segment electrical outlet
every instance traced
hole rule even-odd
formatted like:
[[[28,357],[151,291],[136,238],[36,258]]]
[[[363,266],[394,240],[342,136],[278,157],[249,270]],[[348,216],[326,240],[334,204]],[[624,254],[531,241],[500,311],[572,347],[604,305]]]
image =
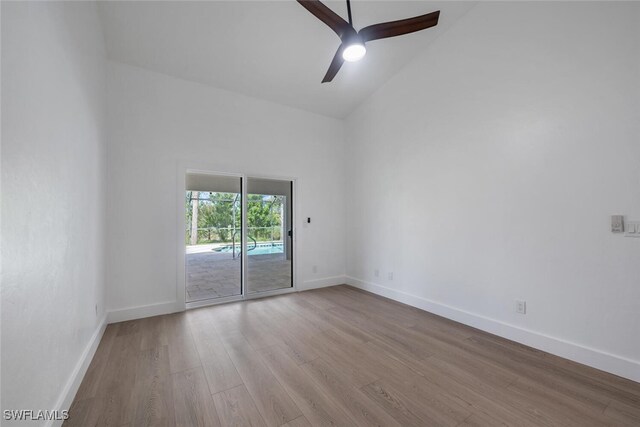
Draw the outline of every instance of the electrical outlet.
[[[526,301],[518,300],[516,300],[516,312],[520,314],[526,314]]]
[[[393,272],[389,272],[388,275],[388,280],[393,280]]]
[[[379,269],[375,269],[374,271],[374,275],[375,277],[379,277]]]
[[[624,232],[624,219],[623,215],[612,215],[611,218],[611,232],[614,233],[620,233]]]
[[[313,265],[312,270],[313,273],[316,274],[318,270],[317,266],[315,265]]]

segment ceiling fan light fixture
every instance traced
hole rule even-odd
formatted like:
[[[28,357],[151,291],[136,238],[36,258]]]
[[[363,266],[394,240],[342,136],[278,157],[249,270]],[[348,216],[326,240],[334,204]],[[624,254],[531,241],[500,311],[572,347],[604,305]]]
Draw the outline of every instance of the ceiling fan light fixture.
[[[365,43],[377,40],[404,35],[436,26],[438,23],[440,10],[434,12],[410,18],[370,25],[357,31],[353,25],[350,0],[346,0],[348,16],[348,22],[319,0],[297,0],[300,5],[325,24],[340,37],[341,42],[321,83],[331,82],[345,61],[352,62],[360,60],[366,55]]]
[[[350,62],[354,62],[358,61],[364,57],[366,53],[366,49],[363,43],[359,42],[355,42],[348,45],[343,51],[342,56],[344,60]]]

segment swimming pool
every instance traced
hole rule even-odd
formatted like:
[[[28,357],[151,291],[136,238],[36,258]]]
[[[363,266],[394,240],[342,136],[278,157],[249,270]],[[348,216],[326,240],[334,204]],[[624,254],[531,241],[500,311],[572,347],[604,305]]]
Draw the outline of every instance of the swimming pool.
[[[283,253],[283,243],[258,243],[255,247],[251,241],[248,246],[249,246],[248,255],[253,255],[274,254]],[[223,253],[232,252],[233,245],[228,245],[214,249],[214,251]],[[236,254],[240,251],[242,245],[236,245]]]

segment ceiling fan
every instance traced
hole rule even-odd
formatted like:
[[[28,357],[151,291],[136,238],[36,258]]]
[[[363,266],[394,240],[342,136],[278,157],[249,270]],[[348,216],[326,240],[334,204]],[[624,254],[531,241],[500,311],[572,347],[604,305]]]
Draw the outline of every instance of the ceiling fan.
[[[341,67],[344,61],[354,62],[363,58],[366,53],[365,42],[407,34],[435,26],[438,22],[440,11],[436,11],[431,13],[411,18],[372,25],[357,31],[353,28],[350,0],[346,0],[349,23],[318,0],[297,0],[302,6],[332,29],[341,39],[341,43],[321,83],[331,82]]]

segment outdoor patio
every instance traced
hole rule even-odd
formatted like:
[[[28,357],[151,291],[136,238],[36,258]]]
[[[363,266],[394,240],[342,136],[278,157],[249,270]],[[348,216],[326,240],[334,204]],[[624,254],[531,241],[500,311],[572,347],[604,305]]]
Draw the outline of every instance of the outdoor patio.
[[[240,259],[237,255],[235,260],[231,252],[217,252],[213,250],[217,245],[198,245],[196,246],[187,246],[186,264],[187,270],[187,301],[190,302],[213,298],[229,297],[241,294],[241,282]],[[248,255],[248,293],[252,293],[284,288],[291,286],[291,261],[285,259],[284,253],[274,254]]]

